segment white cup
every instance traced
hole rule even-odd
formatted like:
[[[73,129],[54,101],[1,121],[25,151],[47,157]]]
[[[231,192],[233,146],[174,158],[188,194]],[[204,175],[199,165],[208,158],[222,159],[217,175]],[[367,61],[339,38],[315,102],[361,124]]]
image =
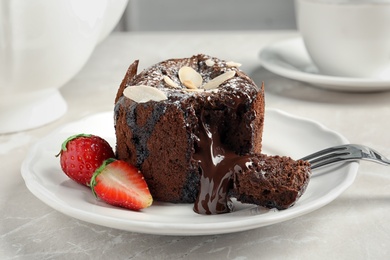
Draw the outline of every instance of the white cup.
[[[66,112],[67,106],[58,89],[77,74],[87,61],[98,43],[111,32],[119,20],[129,0],[0,0],[0,134],[24,130],[40,126],[58,118]]]
[[[338,76],[344,77],[390,79],[390,0],[295,0],[297,23],[305,45],[310,57],[318,68],[320,73],[327,75]]]

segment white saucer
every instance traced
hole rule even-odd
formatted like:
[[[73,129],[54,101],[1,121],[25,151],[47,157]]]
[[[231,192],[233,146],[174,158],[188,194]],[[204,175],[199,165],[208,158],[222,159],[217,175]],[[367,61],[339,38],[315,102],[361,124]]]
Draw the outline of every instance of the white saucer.
[[[264,48],[260,53],[261,64],[268,70],[276,74],[292,79],[305,82],[323,88],[334,90],[354,92],[367,92],[389,90],[390,88],[390,79],[364,78],[339,77],[333,76],[321,75],[318,70],[312,62],[304,46],[302,38],[294,38],[274,43]]]
[[[175,204],[156,202],[150,207],[138,212],[117,208],[96,200],[92,194],[91,190],[72,181],[61,171],[59,159],[54,156],[58,151],[64,139],[76,133],[91,133],[104,137],[111,145],[115,146],[115,137],[113,123],[113,111],[89,116],[82,120],[70,123],[39,140],[28,152],[21,168],[22,175],[29,190],[38,198],[56,210],[70,216],[87,222],[118,229],[136,232],[165,235],[206,235],[227,233],[248,230],[278,223],[307,214],[326,205],[335,199],[352,184],[356,176],[359,164],[354,162],[339,165],[335,168],[324,168],[322,174],[313,176],[303,196],[291,208],[284,210],[270,210],[260,207],[235,203],[235,211],[229,214],[213,215],[201,215],[194,213],[192,204]],[[293,116],[277,110],[267,109],[266,114],[267,123],[264,130],[263,141],[263,151],[268,154],[288,155],[294,158],[298,158],[323,148],[348,142],[344,137],[316,122]]]

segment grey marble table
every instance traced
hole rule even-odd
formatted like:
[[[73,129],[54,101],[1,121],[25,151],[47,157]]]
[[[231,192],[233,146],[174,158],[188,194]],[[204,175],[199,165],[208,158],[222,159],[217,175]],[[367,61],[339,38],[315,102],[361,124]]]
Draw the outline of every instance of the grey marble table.
[[[202,236],[169,236],[134,233],[95,225],[72,218],[56,211],[39,200],[27,189],[21,176],[20,167],[29,147],[55,129],[65,124],[99,112],[112,110],[115,93],[130,62],[139,58],[141,69],[163,59],[188,56],[197,53],[204,53],[243,63],[242,68],[258,82],[265,81],[267,107],[280,109],[299,116],[315,120],[344,135],[350,142],[366,144],[390,156],[390,92],[365,93],[347,93],[324,90],[276,75],[261,67],[258,56],[261,49],[269,43],[297,36],[297,31],[261,31],[233,32],[217,32],[167,33],[161,32],[139,33],[114,33],[99,45],[83,69],[60,90],[68,104],[68,112],[57,121],[36,129],[12,134],[0,135],[0,259],[238,259],[388,259],[390,253],[390,168],[366,162],[361,162],[355,182],[333,202],[311,213],[280,223],[252,230],[229,234]]]

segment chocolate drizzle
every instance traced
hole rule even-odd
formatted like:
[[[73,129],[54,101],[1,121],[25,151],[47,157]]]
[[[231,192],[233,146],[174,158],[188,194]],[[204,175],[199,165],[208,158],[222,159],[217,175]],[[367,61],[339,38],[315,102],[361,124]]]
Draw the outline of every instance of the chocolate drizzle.
[[[144,161],[149,155],[149,151],[147,145],[149,139],[154,130],[156,124],[164,113],[167,106],[161,102],[157,102],[151,101],[147,103],[141,104],[132,101],[126,112],[126,121],[128,126],[132,129],[133,133],[132,140],[135,146],[136,150],[136,156],[137,158],[136,163],[137,167],[140,167]],[[144,107],[149,106],[153,108],[153,109],[150,115],[147,119],[146,123],[140,125],[137,121],[137,106],[143,105]],[[120,103],[125,97],[121,97],[118,103]],[[115,106],[115,111],[117,108]]]

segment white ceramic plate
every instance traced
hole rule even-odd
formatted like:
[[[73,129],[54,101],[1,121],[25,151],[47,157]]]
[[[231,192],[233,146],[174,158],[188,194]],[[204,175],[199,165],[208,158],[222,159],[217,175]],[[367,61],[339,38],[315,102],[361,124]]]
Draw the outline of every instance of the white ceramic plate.
[[[293,207],[283,211],[265,209],[261,207],[236,203],[236,212],[219,215],[200,215],[193,212],[191,204],[175,204],[155,202],[152,206],[140,212],[135,212],[111,206],[96,200],[89,189],[73,182],[61,170],[58,158],[53,156],[59,152],[61,142],[71,135],[82,132],[100,135],[114,145],[113,114],[109,112],[91,116],[63,127],[37,142],[28,152],[27,156],[22,165],[22,175],[29,190],[38,198],[53,208],[69,216],[88,222],[118,229],[143,233],[173,235],[198,235],[227,233],[252,229],[288,220],[313,211],[329,203],[341,194],[354,181],[358,168],[358,163],[348,163],[333,169],[326,173],[312,178],[305,193]],[[348,143],[345,138],[315,122],[295,117],[276,110],[267,110],[263,145],[265,153],[272,154],[288,155],[297,159],[307,154],[328,146]]]
[[[261,50],[260,55],[261,64],[268,70],[276,74],[292,79],[305,82],[317,86],[328,89],[334,90],[354,92],[367,92],[389,90],[390,88],[390,74],[388,79],[339,77],[323,75],[320,73],[311,60],[305,48],[302,38],[294,38],[277,42],[270,45]]]

